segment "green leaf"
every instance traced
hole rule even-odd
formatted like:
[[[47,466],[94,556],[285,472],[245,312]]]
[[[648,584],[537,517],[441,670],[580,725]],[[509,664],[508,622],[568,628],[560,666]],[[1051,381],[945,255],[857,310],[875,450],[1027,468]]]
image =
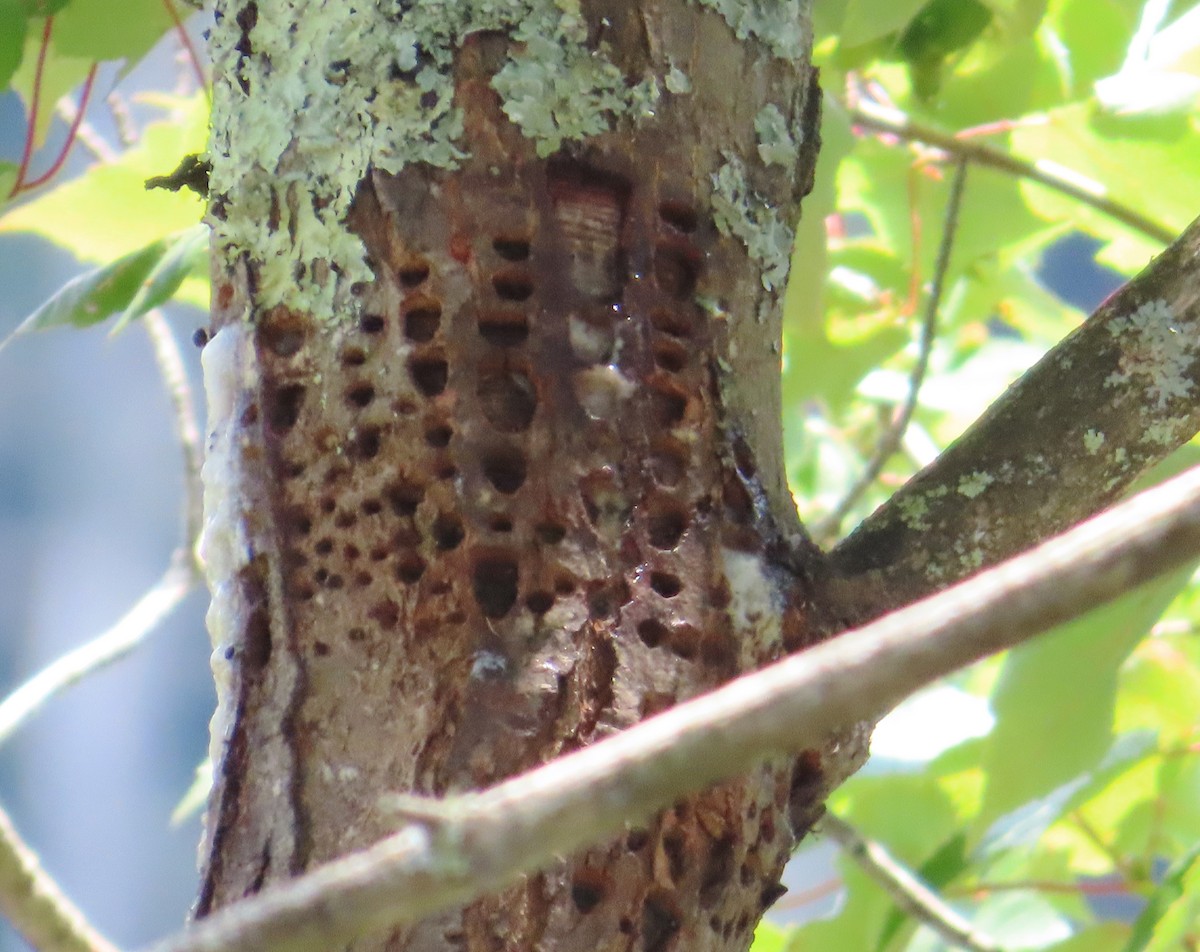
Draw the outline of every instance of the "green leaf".
[[[82,176],[61,184],[0,216],[0,231],[34,232],[69,250],[83,261],[98,263],[134,251],[159,238],[187,229],[201,219],[205,203],[190,192],[146,191],[144,179],[174,170],[183,155],[203,151],[206,138],[207,105],[199,92],[188,100],[163,99],[175,114],[168,119],[147,125],[137,146],[124,153],[116,163],[92,166]]]
[[[70,281],[21,323],[18,327],[0,346],[5,346],[15,338],[30,332],[64,326],[86,327],[101,322],[111,315],[128,307],[140,291],[143,283],[155,269],[171,244],[164,238],[109,264],[92,270]]]
[[[1200,920],[1200,844],[1197,844],[1169,870],[1152,896],[1149,904],[1136,921],[1125,952],[1173,952],[1193,945],[1196,937],[1196,925]]]
[[[926,0],[848,0],[840,32],[840,43],[847,47],[858,46],[899,31],[909,24],[925,4]]]
[[[131,64],[141,59],[172,26],[173,22],[162,0],[122,0],[120,15],[115,15],[111,0],[74,0],[55,19],[54,42],[57,49],[65,55],[82,57],[92,60],[127,59]]]
[[[17,179],[18,167],[15,163],[10,162],[0,161],[0,208],[3,207],[2,203],[8,198]]]
[[[984,764],[988,782],[976,829],[981,833],[991,821],[1025,802],[1045,794],[1096,765],[1111,744],[1118,667],[1190,577],[1191,568],[1172,573],[1010,652],[991,700],[997,723],[988,739]]]
[[[21,61],[23,52],[28,23],[27,13],[21,0],[0,0],[0,91],[6,90]]]
[[[111,333],[116,334],[131,321],[172,298],[185,278],[207,260],[209,229],[204,225],[197,225],[181,234],[173,241],[141,285],[114,325]]]
[[[49,47],[44,58],[39,87],[39,110],[34,129],[34,146],[39,147],[43,144],[54,117],[54,104],[81,84],[93,65],[93,60],[67,56],[57,52],[52,33]],[[21,98],[28,112],[32,99],[32,94],[39,55],[43,40],[43,30],[40,26],[25,33],[25,48],[18,67],[11,78],[11,87]]]

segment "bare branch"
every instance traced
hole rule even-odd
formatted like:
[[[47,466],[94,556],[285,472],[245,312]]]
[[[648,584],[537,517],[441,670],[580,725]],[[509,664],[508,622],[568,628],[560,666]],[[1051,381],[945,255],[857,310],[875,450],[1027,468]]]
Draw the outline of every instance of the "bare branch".
[[[38,952],[117,952],[117,948],[88,924],[83,915],[42,868],[36,855],[20,838],[7,814],[0,808],[0,912]]]
[[[966,433],[882,506],[832,552],[832,564],[846,586],[833,594],[861,618],[864,603],[878,613],[917,599],[1025,549],[1083,519],[1119,498],[1145,469],[1163,459],[1200,430],[1200,268],[1200,218],[1179,239],[1016,382]]]
[[[6,742],[19,727],[50,700],[85,677],[125,656],[141,644],[182,601],[197,583],[197,575],[193,567],[191,551],[182,549],[176,552],[166,572],[111,628],[79,647],[59,657],[0,701],[0,744]]]
[[[950,945],[974,952],[1000,952],[1001,948],[994,940],[978,931],[906,867],[890,855],[883,845],[865,837],[849,824],[830,812],[821,819],[820,830],[838,843],[849,858],[885,891],[902,911],[929,928]]]
[[[966,177],[967,159],[960,157],[956,163],[951,193],[946,209],[942,235],[930,293],[926,306],[919,339],[917,359],[910,375],[908,390],[899,411],[881,436],[864,470],[834,509],[813,528],[813,535],[818,538],[836,535],[845,516],[878,477],[889,459],[899,448],[916,408],[920,389],[925,376],[937,329],[937,318],[957,226]]]
[[[769,755],[818,747],[839,727],[876,717],[931,680],[1083,612],[1200,555],[1200,467],[1120,505],[1035,550],[931,598],[793,656],[650,719],[615,736],[483,792],[456,797],[422,810],[401,811],[415,822],[369,849],[344,858],[219,912],[156,947],[156,952],[324,951],[376,927],[431,915],[496,888],[560,855],[570,853],[719,780],[752,771]]]
[[[193,548],[198,540],[203,518],[203,491],[200,472],[203,455],[199,426],[192,392],[178,345],[161,310],[155,308],[144,314],[143,323],[151,341],[160,375],[173,407],[176,435],[182,451],[185,485],[185,544]]]
[[[1102,212],[1157,241],[1167,245],[1175,239],[1177,233],[1127,206],[1108,198],[1100,185],[1082,184],[1080,176],[1071,176],[1055,170],[1044,163],[1026,161],[1001,150],[953,135],[913,120],[901,111],[862,98],[846,111],[854,124],[906,140],[924,143],[952,155],[979,165],[997,169],[1041,184]]]

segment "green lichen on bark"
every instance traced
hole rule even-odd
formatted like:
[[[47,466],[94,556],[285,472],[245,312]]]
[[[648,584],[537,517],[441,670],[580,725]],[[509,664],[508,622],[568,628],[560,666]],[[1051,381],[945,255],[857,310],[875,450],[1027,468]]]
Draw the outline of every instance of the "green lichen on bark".
[[[343,225],[356,189],[371,167],[394,173],[415,162],[450,169],[462,159],[463,116],[454,103],[453,60],[466,36],[481,31],[505,32],[515,43],[493,83],[508,117],[548,156],[565,142],[606,131],[618,118],[650,115],[660,92],[656,76],[630,83],[604,55],[589,48],[586,25],[576,0],[417,0],[364,0],[351,15],[343,6],[315,0],[278,0],[261,8],[245,0],[220,1],[210,42],[215,76],[211,190],[216,206],[211,219],[217,244],[229,260],[244,255],[257,270],[256,304],[265,308],[280,303],[327,318],[344,310],[352,283],[371,279],[360,241]]]
[[[798,0],[695,0],[702,5],[718,12],[729,24],[739,39],[754,38],[764,43],[779,57],[796,58],[800,51],[808,50],[812,31],[806,15],[807,5]]]
[[[738,239],[744,243],[751,258],[762,266],[762,285],[769,291],[782,289],[787,280],[795,229],[784,216],[749,185],[744,163],[737,156],[727,153],[725,162],[712,177],[713,191],[711,199],[715,224],[722,233]]]

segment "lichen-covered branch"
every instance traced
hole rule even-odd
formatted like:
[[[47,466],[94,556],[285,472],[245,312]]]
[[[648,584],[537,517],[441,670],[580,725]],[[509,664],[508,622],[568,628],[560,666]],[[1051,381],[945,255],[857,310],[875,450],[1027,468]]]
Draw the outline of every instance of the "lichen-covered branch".
[[[372,847],[220,911],[154,948],[155,952],[322,952],[388,923],[432,916],[611,834],[722,779],[743,774],[774,754],[813,748],[843,724],[876,717],[925,684],[972,661],[1021,642],[1200,555],[1200,467],[1124,503],[1028,553],[917,604],[748,675],[609,738],[477,794],[456,795],[413,810],[411,798],[400,797],[394,823],[404,829]]]
[[[839,580],[833,585],[852,612],[878,613],[914,600],[1025,549],[1111,504],[1149,466],[1161,460],[1200,430],[1200,223],[1197,219],[1178,240],[1015,383],[958,441],[899,491],[834,550],[831,561]]]

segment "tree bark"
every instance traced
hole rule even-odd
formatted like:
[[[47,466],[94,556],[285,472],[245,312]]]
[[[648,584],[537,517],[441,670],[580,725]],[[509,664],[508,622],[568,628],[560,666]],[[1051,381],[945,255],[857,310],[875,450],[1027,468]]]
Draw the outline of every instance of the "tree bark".
[[[829,567],[797,521],[782,467],[779,376],[780,304],[800,198],[809,190],[818,144],[819,99],[804,0],[580,0],[401,2],[348,6],[308,0],[219,0],[212,42],[215,81],[210,219],[215,233],[213,331],[203,357],[210,407],[203,547],[214,597],[210,617],[219,701],[211,738],[216,777],[205,828],[200,916],[378,840],[404,822],[385,806],[395,791],[437,796],[484,787],[579,748],[1007,555],[1098,508],[1195,427],[1196,297],[1185,280],[1172,298],[1156,278],[1085,332],[1080,389],[1048,387],[1060,360],[981,423],[982,429],[842,546]],[[848,725],[821,748],[771,762],[678,804],[650,822],[461,909],[355,943],[354,950],[744,950],[795,845],[819,815],[825,796],[863,761],[869,725]],[[1027,502],[1036,446],[1004,468],[1013,440],[1057,393],[1098,414],[1069,424],[1073,485],[1051,519],[1008,520],[991,545],[958,550]]]
[[[582,3],[578,22],[549,3],[498,16],[473,3],[440,24],[430,3],[352,23],[326,11],[236,0],[217,6],[212,215],[217,249],[213,336],[204,356],[214,429],[206,468],[212,615],[221,701],[212,736],[218,773],[209,811],[200,915],[378,839],[397,825],[378,801],[393,790],[436,795],[488,785],[607,735],[821,638],[831,626],[812,606],[818,555],[799,527],[785,482],[779,429],[780,300],[799,200],[809,187],[818,143],[818,88],[808,64],[808,21],[798,2],[732,16],[680,0]],[[741,949],[778,893],[782,866],[819,811],[825,792],[855,768],[866,750],[855,730],[795,762],[783,758],[686,802],[642,827],[452,914],[356,944],[355,949]],[[367,152],[344,215],[352,241],[336,232],[346,185],[331,189],[329,130],[361,119],[344,101],[353,94],[368,113],[366,143],[351,124],[338,153]],[[432,148],[398,160],[394,140],[415,102]],[[377,40],[384,31],[417,39],[380,63]],[[295,130],[272,130],[278,111],[303,103]],[[285,43],[305,42],[303,72],[289,72]],[[448,149],[438,139],[440,122],[458,130]],[[586,87],[562,93],[582,72]]]

